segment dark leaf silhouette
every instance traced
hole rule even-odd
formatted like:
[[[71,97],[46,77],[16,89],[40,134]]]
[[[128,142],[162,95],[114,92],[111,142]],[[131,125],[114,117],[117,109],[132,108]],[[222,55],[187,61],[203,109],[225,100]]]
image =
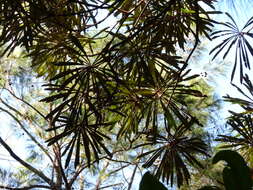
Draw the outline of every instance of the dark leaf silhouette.
[[[151,154],[143,166],[143,167],[147,168],[154,165],[155,163],[159,163],[155,170],[155,175],[159,178],[161,177],[163,181],[169,183],[174,184],[174,180],[176,177],[177,182],[176,182],[179,187],[183,184],[183,181],[189,182],[190,177],[190,173],[186,163],[187,163],[193,166],[197,166],[203,168],[202,164],[198,160],[195,154],[200,154],[208,156],[207,151],[207,145],[200,139],[196,137],[191,137],[187,136],[191,126],[186,126],[182,124],[176,128],[174,133],[168,129],[168,133],[166,137],[165,136],[157,135],[156,140],[158,147],[154,149],[139,156],[140,157],[146,157]]]
[[[222,38],[222,42],[220,43],[210,51],[210,54],[214,53],[213,59],[214,59],[224,50],[223,59],[225,59],[229,53],[233,50],[235,50],[235,61],[232,72],[231,77],[231,82],[233,79],[235,74],[235,70],[239,67],[240,72],[240,81],[242,84],[244,73],[244,68],[250,69],[250,60],[253,55],[253,48],[249,42],[249,40],[253,37],[253,33],[251,32],[252,28],[253,21],[253,17],[251,17],[243,27],[244,28],[240,29],[232,17],[229,13],[226,13],[226,14],[230,20],[230,22],[220,22],[219,24],[225,27],[225,29],[217,31],[212,33],[212,39],[221,38]]]
[[[167,189],[162,183],[161,184],[157,178],[148,172],[146,172],[143,176],[142,178],[139,186],[139,190],[154,190],[152,189],[161,190],[167,190]]]

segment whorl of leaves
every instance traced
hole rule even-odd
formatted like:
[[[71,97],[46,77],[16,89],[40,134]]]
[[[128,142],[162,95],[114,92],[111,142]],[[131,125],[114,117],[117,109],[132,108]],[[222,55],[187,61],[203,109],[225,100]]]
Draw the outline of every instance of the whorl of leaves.
[[[249,40],[252,40],[253,36],[252,30],[253,22],[253,17],[250,18],[243,27],[244,28],[240,29],[235,21],[229,13],[225,13],[230,20],[230,22],[220,22],[219,24],[225,27],[225,29],[219,30],[212,33],[211,37],[214,39],[218,38],[222,38],[222,42],[220,43],[216,46],[210,51],[210,54],[215,53],[213,57],[213,59],[215,59],[217,55],[221,54],[221,53],[224,49],[223,59],[225,59],[229,53],[233,50],[235,50],[235,55],[234,64],[231,76],[231,81],[233,80],[237,66],[238,67],[240,68],[240,81],[242,84],[244,73],[244,68],[250,69],[250,59],[253,55],[253,48],[251,45]]]
[[[148,159],[143,165],[143,167],[148,168],[155,165],[155,174],[157,178],[161,177],[164,182],[169,183],[173,186],[175,178],[179,188],[184,182],[188,183],[190,178],[190,173],[187,167],[188,163],[189,164],[196,167],[204,168],[200,162],[196,157],[196,154],[199,154],[203,156],[209,156],[207,153],[207,146],[202,140],[197,137],[189,136],[189,130],[195,122],[195,118],[192,118],[187,126],[183,124],[176,127],[173,131],[167,126],[166,128],[167,136],[157,135],[156,138],[156,142],[157,148],[153,149],[138,156],[141,158],[151,154]],[[151,135],[147,136],[147,139],[153,141],[153,137],[151,133]]]
[[[232,130],[237,132],[237,135],[235,136],[223,135],[219,135],[219,136],[216,140],[218,141],[227,143],[228,144],[221,146],[223,147],[227,147],[241,149],[248,149],[248,148],[253,146],[253,128],[252,115],[244,114],[246,115],[239,115],[235,113],[233,113],[233,117],[228,121],[228,125],[232,128]]]

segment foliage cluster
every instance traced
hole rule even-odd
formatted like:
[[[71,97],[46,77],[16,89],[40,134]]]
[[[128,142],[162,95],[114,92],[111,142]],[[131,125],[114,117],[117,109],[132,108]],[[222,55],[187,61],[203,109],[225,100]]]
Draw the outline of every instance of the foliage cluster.
[[[3,81],[2,88],[35,112],[37,116],[27,116],[1,98],[1,102],[5,107],[0,109],[12,117],[28,135],[51,160],[52,172],[57,174],[52,180],[43,173],[19,158],[0,137],[0,142],[16,160],[43,180],[41,188],[62,189],[71,189],[74,182],[85,169],[92,168],[99,162],[107,163],[104,168],[108,168],[110,162],[129,162],[134,168],[133,177],[140,164],[145,168],[150,168],[157,178],[168,184],[180,186],[189,182],[192,170],[203,168],[202,160],[209,156],[208,145],[200,135],[196,135],[193,131],[207,123],[200,120],[192,107],[207,96],[201,92],[196,83],[198,75],[192,75],[188,67],[190,61],[200,42],[200,37],[214,39],[228,36],[209,53],[214,53],[214,58],[226,48],[223,58],[227,56],[231,49],[235,48],[235,62],[231,80],[239,64],[241,81],[252,95],[252,84],[242,68],[250,69],[250,58],[253,54],[253,49],[249,40],[253,36],[251,32],[253,22],[252,17],[240,31],[231,15],[227,14],[232,22],[219,22],[212,19],[212,14],[220,14],[214,7],[215,0],[93,0],[89,1],[79,0],[41,0],[37,1],[29,0],[0,0],[0,45],[4,47],[1,56],[11,56],[15,49],[19,47],[24,49],[24,53],[31,61],[31,69],[47,83],[43,85],[48,92],[41,100],[42,108],[37,108],[23,97],[17,96],[9,81]],[[241,104],[246,111],[242,113],[233,113],[228,123],[233,129],[238,132],[239,136],[220,136],[218,140],[229,143],[229,147],[247,148],[252,146],[252,115],[252,99],[245,94],[249,101],[236,98],[226,97],[228,101]],[[48,146],[52,148],[52,155],[46,150],[45,145],[37,141],[20,121],[22,119],[35,124],[38,116],[43,124],[43,128],[38,129],[42,138],[46,140]],[[215,23],[220,24],[228,28],[210,33]],[[184,58],[178,52],[190,46],[190,50]],[[111,25],[105,25],[113,19],[117,20]],[[129,160],[124,160],[128,150],[128,156],[133,158]],[[132,188],[132,182],[129,182],[128,189]],[[70,170],[74,175],[67,175]],[[124,159],[119,161],[120,154]],[[194,42],[189,45],[189,39]],[[244,92],[238,87],[238,91]]]

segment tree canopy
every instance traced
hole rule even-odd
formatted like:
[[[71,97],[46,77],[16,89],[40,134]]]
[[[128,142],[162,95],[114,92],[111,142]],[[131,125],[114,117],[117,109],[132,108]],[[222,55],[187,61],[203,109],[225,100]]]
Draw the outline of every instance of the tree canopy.
[[[51,134],[46,140],[50,147],[60,142],[65,142],[64,148],[59,149],[64,157],[64,163],[66,169],[72,164],[76,168],[85,164],[89,167],[106,157],[112,159],[116,156],[112,145],[121,140],[128,146],[128,150],[143,150],[135,158],[143,163],[143,168],[151,168],[156,177],[168,184],[180,186],[184,183],[188,183],[191,175],[190,170],[195,167],[204,168],[199,158],[209,156],[207,141],[192,132],[195,128],[200,128],[203,124],[196,114],[192,112],[191,106],[201,99],[206,98],[206,94],[199,89],[196,82],[198,75],[192,75],[188,65],[202,38],[214,39],[228,36],[209,53],[214,53],[214,58],[225,49],[223,58],[226,58],[232,47],[236,48],[234,68],[231,77],[231,81],[239,64],[240,71],[240,83],[245,82],[246,87],[251,91],[252,87],[249,78],[245,75],[244,68],[250,69],[250,57],[253,53],[253,49],[249,40],[253,36],[251,31],[253,22],[251,17],[241,31],[231,16],[226,13],[232,22],[221,22],[213,19],[213,15],[222,13],[214,9],[215,0],[98,0],[54,0],[50,1],[44,0],[0,0],[0,44],[3,48],[1,56],[10,56],[16,48],[20,47],[24,49],[25,56],[31,60],[31,67],[38,77],[42,77],[46,83],[44,87],[48,91],[48,95],[40,100],[50,106],[46,114],[41,113],[42,118],[48,122],[45,131]],[[229,124],[243,136],[247,136],[239,130],[234,122],[243,123],[236,115]],[[211,33],[214,24],[219,24],[228,28]],[[223,136],[221,140],[233,143],[236,139]],[[243,117],[247,122],[246,127],[251,123],[251,114],[248,119]],[[179,51],[183,51],[187,56],[182,56]],[[230,101],[238,100],[227,97]],[[186,47],[191,50],[186,51]]]

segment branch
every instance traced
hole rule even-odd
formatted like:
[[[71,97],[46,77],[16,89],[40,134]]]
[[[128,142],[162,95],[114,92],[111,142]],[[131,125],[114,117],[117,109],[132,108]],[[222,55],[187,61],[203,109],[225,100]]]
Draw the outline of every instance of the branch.
[[[53,161],[53,163],[56,173],[56,175],[60,175],[64,181],[65,183],[66,189],[68,189],[70,187],[68,181],[68,180],[65,174],[64,170],[62,166],[62,160],[61,149],[58,143],[57,142],[55,146],[53,146],[53,150],[55,155],[57,164],[56,165]]]
[[[80,168],[78,168],[78,169],[70,180],[69,182],[69,186],[72,186],[76,179],[84,169],[88,167],[88,164],[81,164]],[[91,162],[90,165],[91,165],[97,162],[98,160],[95,160]],[[103,159],[104,159],[107,157],[105,156],[101,157],[100,156],[99,160]]]
[[[123,163],[132,165],[133,163],[128,161],[120,160],[113,159],[109,157],[104,158],[106,159],[113,162]]]
[[[72,186],[76,179],[84,169],[88,167],[88,164],[84,164],[84,163],[80,165],[80,169],[79,167],[78,169],[70,180],[69,185]],[[107,155],[101,157],[97,160],[95,160],[91,162],[91,165],[95,163],[100,160],[105,159],[107,159]],[[120,149],[118,150],[113,151],[112,155],[113,154],[115,154],[119,152],[123,152],[128,151],[124,149]],[[129,162],[128,164],[130,165]]]
[[[31,171],[35,174],[37,175],[50,185],[54,184],[53,183],[49,178],[42,173],[42,171],[40,171],[35,168],[23,160],[13,152],[11,148],[6,144],[4,140],[0,137],[0,143],[8,152],[11,156],[13,158],[26,168]]]
[[[108,173],[108,177],[109,176],[121,170],[122,170],[127,167],[131,165],[132,164],[127,164],[123,166],[121,164],[121,167],[114,170]]]
[[[12,187],[4,186],[0,185],[1,190],[2,189],[11,190],[27,190],[35,188],[39,188],[50,189],[52,188],[50,186],[40,185],[34,185],[17,188],[18,187]]]
[[[109,165],[109,161],[107,161],[105,165],[101,171],[100,170],[100,175],[98,177],[97,182],[95,188],[95,190],[99,190],[100,188],[101,182],[102,184],[103,178],[104,172],[105,172]]]
[[[189,61],[192,55],[196,49],[198,45],[199,41],[199,18],[200,20],[199,15],[199,11],[198,4],[199,3],[195,2],[196,12],[196,16],[195,14],[196,20],[196,31],[194,35],[194,32],[192,32],[195,38],[195,43],[193,48],[186,60],[185,64],[184,65],[182,68],[182,70],[184,70],[188,64]]]
[[[115,186],[122,185],[124,184],[122,183],[116,183],[118,184],[113,184],[105,186],[99,188],[99,190],[104,189]]]
[[[129,183],[128,190],[131,190],[132,184],[134,180],[135,175],[138,167],[138,165],[137,163],[135,167],[132,175]]]

